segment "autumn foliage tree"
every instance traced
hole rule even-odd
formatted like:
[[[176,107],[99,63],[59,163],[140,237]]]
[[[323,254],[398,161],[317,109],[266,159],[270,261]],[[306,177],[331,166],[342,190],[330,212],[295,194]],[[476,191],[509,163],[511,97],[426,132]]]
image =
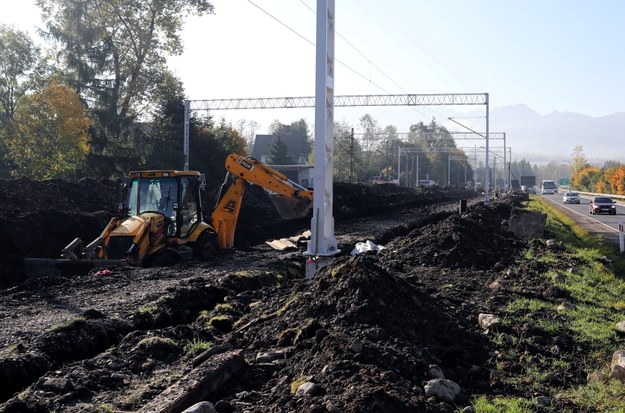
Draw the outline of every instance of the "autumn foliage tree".
[[[625,195],[625,165],[620,165],[607,169],[604,173],[604,181],[607,187],[603,192],[606,192],[614,194]]]
[[[572,187],[578,190],[590,192],[598,191],[596,185],[599,181],[601,177],[601,169],[597,167],[587,166],[576,173],[571,179]]]
[[[91,124],[85,108],[77,94],[70,87],[52,81],[48,86],[39,92],[24,97],[16,110],[10,134],[5,141],[9,157],[16,168],[12,175],[38,179],[61,178],[72,178],[83,164],[89,149],[89,136],[88,131]]]

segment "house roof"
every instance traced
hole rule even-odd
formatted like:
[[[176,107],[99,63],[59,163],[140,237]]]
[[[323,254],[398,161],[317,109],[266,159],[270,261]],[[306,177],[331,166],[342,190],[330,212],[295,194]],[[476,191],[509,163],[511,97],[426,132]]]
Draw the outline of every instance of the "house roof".
[[[302,157],[306,158],[308,157],[306,141],[307,136],[304,134],[288,131],[284,131],[280,133],[280,137],[287,147],[290,155],[297,161]],[[251,156],[259,160],[263,159],[263,156],[269,156],[271,151],[271,146],[276,135],[266,135],[256,134]]]

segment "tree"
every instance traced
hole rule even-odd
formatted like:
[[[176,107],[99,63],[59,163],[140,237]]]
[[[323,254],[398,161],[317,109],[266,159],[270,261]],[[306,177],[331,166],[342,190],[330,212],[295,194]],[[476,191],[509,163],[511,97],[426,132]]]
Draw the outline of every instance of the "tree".
[[[46,37],[59,44],[58,55],[71,83],[88,103],[97,117],[96,125],[99,130],[94,143],[99,153],[105,153],[108,141],[118,139],[129,127],[132,122],[147,111],[154,102],[154,98],[162,84],[168,78],[165,55],[179,55],[183,49],[179,34],[186,15],[212,13],[214,8],[208,0],[155,0],[151,1],[135,0],[35,0],[40,9],[47,28]]]
[[[234,153],[243,155],[247,155],[247,143],[239,131],[233,128],[232,124],[226,123],[225,119],[221,117],[219,124],[213,127],[213,132],[217,140],[227,153]]]
[[[579,145],[576,145],[573,150],[572,159],[573,163],[572,164],[571,176],[574,176],[579,173],[583,169],[588,167],[589,165],[585,157],[583,150],[583,146]]]
[[[605,188],[598,188],[601,192],[621,195],[625,194],[625,165],[618,164],[605,169],[604,175]]]
[[[272,139],[270,150],[269,159],[272,164],[279,165],[287,165],[295,163],[291,155],[290,155],[288,147],[279,134]]]
[[[144,168],[149,169],[183,169],[184,165],[184,97],[182,82],[172,75],[162,86],[157,97],[158,104],[151,114],[152,120],[149,131],[150,138],[145,147],[144,154]],[[204,125],[192,114],[189,120],[189,140],[193,140],[201,127],[208,127],[208,124]]]
[[[83,164],[89,149],[89,134],[90,120],[78,95],[68,86],[53,82],[40,92],[24,97],[14,116],[12,132],[6,140],[8,155],[16,166],[14,176],[24,176],[36,179],[63,178],[72,178]]]
[[[371,115],[365,113],[359,120],[359,129],[362,134],[361,144],[364,152],[364,159],[368,170],[372,171],[378,169],[375,167],[372,168],[371,162],[377,143],[377,135],[379,131],[378,121],[374,119]]]
[[[244,119],[240,119],[236,121],[237,130],[242,137],[246,140],[247,146],[246,152],[251,152],[254,142],[254,138],[259,125],[255,120],[248,121]]]
[[[290,163],[304,163],[306,159],[308,159],[312,149],[312,145],[309,130],[306,121],[302,119],[293,122],[289,125],[283,124],[277,119],[272,122],[269,128],[269,132],[274,136],[274,143],[275,141],[275,137],[280,137],[282,144],[286,145],[288,150],[287,151],[291,160]]]
[[[597,192],[596,184],[600,181],[601,177],[601,172],[600,168],[588,166],[578,172],[572,176],[571,181],[571,185],[573,189],[590,192]]]
[[[353,128],[347,122],[343,121],[334,123],[334,129],[333,133],[334,137],[333,177],[335,182],[352,182],[360,176],[367,176],[364,173],[364,164],[362,160],[362,148],[358,140],[353,138],[352,134]]]
[[[35,72],[38,64],[41,61],[39,49],[35,46],[32,40],[27,33],[12,28],[6,25],[0,25],[0,108],[4,114],[6,119],[11,119],[14,115],[17,104],[19,100],[29,89],[32,82],[32,76]]]

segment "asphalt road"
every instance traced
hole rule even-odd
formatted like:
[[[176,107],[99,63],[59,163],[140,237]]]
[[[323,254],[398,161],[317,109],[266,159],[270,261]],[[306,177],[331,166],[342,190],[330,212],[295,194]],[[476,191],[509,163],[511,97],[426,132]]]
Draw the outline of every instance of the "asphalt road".
[[[625,223],[625,205],[621,204],[617,204],[617,215],[602,214],[592,215],[589,212],[589,207],[590,199],[582,197],[580,204],[564,204],[562,201],[563,193],[551,195],[534,195],[543,197],[549,200],[587,229],[589,232],[601,235],[609,242],[619,244],[618,232],[619,224]]]

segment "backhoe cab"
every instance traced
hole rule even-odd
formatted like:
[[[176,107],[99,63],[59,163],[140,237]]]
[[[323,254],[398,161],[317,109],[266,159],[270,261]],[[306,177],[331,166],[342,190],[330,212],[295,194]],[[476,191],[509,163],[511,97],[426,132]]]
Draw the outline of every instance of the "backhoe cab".
[[[95,267],[122,265],[147,266],[163,266],[198,258],[211,259],[217,250],[233,248],[237,221],[247,183],[259,185],[266,190],[281,216],[286,219],[293,219],[307,215],[312,205],[313,193],[291,181],[287,177],[255,159],[231,153],[226,160],[226,177],[220,189],[216,204],[209,220],[205,222],[201,201],[201,191],[205,185],[204,176],[198,171],[155,170],[130,172],[124,188],[118,216],[112,218],[99,237],[84,247],[82,240],[77,238],[61,251],[61,259],[25,258],[25,272],[33,276],[53,273],[67,275],[86,272]]]

